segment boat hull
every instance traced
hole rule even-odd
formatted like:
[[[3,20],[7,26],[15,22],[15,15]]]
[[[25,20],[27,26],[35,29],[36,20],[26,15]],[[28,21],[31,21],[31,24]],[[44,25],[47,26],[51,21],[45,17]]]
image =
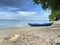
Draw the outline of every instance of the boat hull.
[[[54,23],[50,23],[38,24],[33,24],[29,23],[30,26],[50,26]]]

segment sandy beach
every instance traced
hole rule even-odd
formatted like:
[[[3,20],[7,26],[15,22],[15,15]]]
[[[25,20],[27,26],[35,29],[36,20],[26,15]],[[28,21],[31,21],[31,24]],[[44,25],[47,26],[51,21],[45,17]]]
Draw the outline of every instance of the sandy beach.
[[[33,27],[27,26],[29,27],[26,26],[24,27],[16,27],[4,28],[2,29],[1,27],[0,32],[0,45],[54,45],[60,43],[60,39],[59,41],[60,37],[60,29],[57,25],[57,27],[52,26],[48,27]],[[15,34],[16,34],[16,35],[15,36]],[[13,41],[12,42],[12,40],[13,40]]]

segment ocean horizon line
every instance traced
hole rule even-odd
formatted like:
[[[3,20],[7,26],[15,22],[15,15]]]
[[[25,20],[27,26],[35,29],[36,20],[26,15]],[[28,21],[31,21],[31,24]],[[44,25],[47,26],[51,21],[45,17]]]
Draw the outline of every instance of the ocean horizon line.
[[[4,19],[0,19],[0,21],[50,21],[48,20],[16,20]]]

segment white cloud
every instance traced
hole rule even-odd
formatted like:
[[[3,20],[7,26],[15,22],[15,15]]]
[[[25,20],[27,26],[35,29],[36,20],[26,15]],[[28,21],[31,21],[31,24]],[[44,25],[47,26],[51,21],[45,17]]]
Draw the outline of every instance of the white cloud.
[[[25,16],[29,16],[37,14],[37,12],[33,12],[21,11],[16,12],[20,15]]]
[[[0,16],[12,16],[10,14],[12,13],[8,12],[0,12]]]
[[[13,12],[0,12],[0,19],[15,19],[19,18],[18,14],[17,14]]]
[[[19,8],[11,7],[6,7],[10,10],[17,10]]]

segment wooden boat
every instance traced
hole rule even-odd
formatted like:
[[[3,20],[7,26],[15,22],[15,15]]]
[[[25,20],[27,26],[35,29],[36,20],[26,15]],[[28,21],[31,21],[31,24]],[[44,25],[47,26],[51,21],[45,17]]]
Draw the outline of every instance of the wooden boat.
[[[27,23],[31,26],[50,26],[54,23],[45,23],[41,24],[33,23],[35,24],[29,23]]]

